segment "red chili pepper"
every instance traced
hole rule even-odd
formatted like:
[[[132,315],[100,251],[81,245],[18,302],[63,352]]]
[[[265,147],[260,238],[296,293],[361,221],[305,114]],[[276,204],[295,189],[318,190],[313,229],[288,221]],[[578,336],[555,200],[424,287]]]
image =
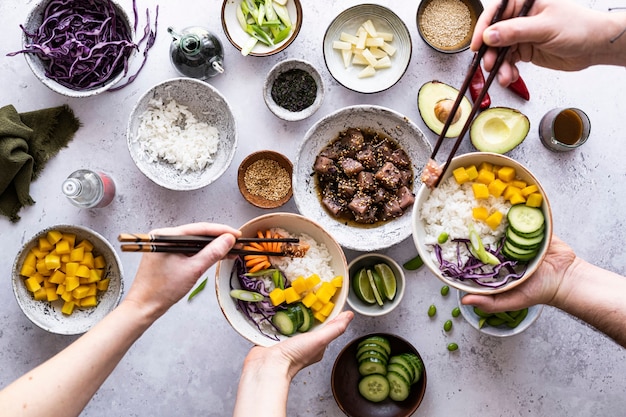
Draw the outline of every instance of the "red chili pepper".
[[[485,84],[485,79],[481,67],[479,65],[473,75],[470,84],[469,88],[471,97],[473,102],[475,102],[479,95]],[[480,109],[482,110],[486,109],[490,106],[491,102],[488,92],[486,92],[480,104]]]
[[[528,101],[530,99],[530,95],[526,85],[520,75],[516,81],[510,84],[509,83],[508,89],[512,91],[522,98]]]

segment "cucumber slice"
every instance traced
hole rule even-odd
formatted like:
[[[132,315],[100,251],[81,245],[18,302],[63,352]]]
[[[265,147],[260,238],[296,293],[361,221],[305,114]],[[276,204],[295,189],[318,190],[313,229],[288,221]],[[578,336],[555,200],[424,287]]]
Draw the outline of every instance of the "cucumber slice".
[[[393,372],[397,373],[403,377],[406,381],[410,383],[413,379],[412,373],[406,368],[402,365],[398,363],[391,363],[387,365],[387,373]]]
[[[531,237],[527,237],[521,236],[514,232],[512,228],[508,227],[506,231],[506,238],[508,242],[512,245],[518,248],[525,249],[538,249],[544,239],[544,235],[543,231],[536,236]]]
[[[304,321],[304,313],[303,308],[307,308],[304,305],[299,303],[299,304],[292,305],[287,308],[287,311],[292,314],[295,320],[295,325],[296,329],[300,328],[303,325]]]
[[[389,355],[384,347],[376,343],[372,342],[373,343],[368,343],[364,344],[357,349],[357,359],[363,352],[370,351],[375,351],[379,352],[384,358],[386,362],[387,361],[389,357]]]
[[[502,248],[502,253],[506,258],[517,261],[522,262],[527,262],[533,259],[537,254],[537,250],[528,250],[517,248],[505,241],[505,242]]]
[[[386,352],[386,353],[388,357],[391,353],[391,348],[390,343],[385,337],[381,336],[370,336],[360,342],[357,346],[357,348],[359,348],[364,345],[369,343],[373,343],[377,344],[383,348]]]
[[[276,312],[272,318],[272,324],[278,329],[281,334],[288,336],[294,334],[299,326],[296,321],[295,315],[287,310],[283,310]]]
[[[357,357],[357,361],[359,362],[365,359],[371,358],[375,358],[380,360],[384,362],[386,364],[388,363],[388,359],[385,354],[375,350],[365,350],[360,353]]]
[[[389,371],[386,376],[390,387],[389,392],[389,396],[392,400],[397,401],[403,401],[407,399],[410,393],[410,383],[401,375],[393,371]]]
[[[303,323],[298,329],[299,332],[306,332],[312,328],[314,322],[314,318],[312,310],[301,304],[301,308],[303,312]]]
[[[416,369],[414,367],[413,363],[407,358],[401,355],[394,355],[389,360],[388,371],[390,365],[399,365],[405,369],[406,377],[407,381],[412,382],[415,378]],[[402,375],[402,372],[397,372]]]
[[[380,402],[384,400],[389,396],[390,388],[389,382],[385,376],[377,374],[373,374],[363,377],[360,381],[358,386],[359,392],[366,400],[373,402]]]
[[[511,207],[507,214],[507,219],[509,223],[509,227],[520,236],[527,237],[530,235],[533,236],[539,230],[544,227],[545,218],[541,209],[518,204]]]
[[[419,381],[424,371],[424,366],[422,360],[416,355],[412,353],[405,353],[400,355],[404,357],[408,360],[414,365],[415,373],[415,378],[410,382],[415,383]]]
[[[365,376],[375,374],[386,375],[387,371],[386,363],[384,361],[374,358],[368,358],[359,362],[358,370],[361,376]]]

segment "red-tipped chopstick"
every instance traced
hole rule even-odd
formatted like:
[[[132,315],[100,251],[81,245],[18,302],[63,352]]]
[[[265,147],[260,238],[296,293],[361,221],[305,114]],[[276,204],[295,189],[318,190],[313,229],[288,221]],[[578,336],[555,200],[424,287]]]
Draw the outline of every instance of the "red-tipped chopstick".
[[[461,131],[442,169],[442,171],[435,183],[434,187],[438,186],[448,167],[455,155],[476,114],[480,110],[480,105],[491,84],[495,78],[500,67],[505,59],[510,47],[500,48],[493,68],[489,74],[482,89],[475,101],[468,118]],[[448,117],[441,132],[431,155],[431,159],[434,159],[442,143],[446,133],[470,84],[474,72],[478,69],[481,60],[488,47],[484,42],[475,55],[466,75],[465,79]],[[492,20],[491,25],[502,19],[502,15],[508,4],[508,0],[502,0]],[[526,16],[534,3],[534,0],[526,0],[517,16],[520,17]]]

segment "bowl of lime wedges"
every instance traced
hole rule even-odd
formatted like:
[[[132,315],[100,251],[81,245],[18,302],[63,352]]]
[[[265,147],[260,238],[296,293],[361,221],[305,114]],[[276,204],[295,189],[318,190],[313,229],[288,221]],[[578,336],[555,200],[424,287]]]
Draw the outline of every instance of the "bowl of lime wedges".
[[[400,303],[404,295],[405,283],[405,277],[401,266],[392,258],[384,254],[368,253],[359,256],[351,261],[349,265],[350,287],[347,301],[350,307],[357,313],[367,316],[379,316],[387,314],[394,310]]]

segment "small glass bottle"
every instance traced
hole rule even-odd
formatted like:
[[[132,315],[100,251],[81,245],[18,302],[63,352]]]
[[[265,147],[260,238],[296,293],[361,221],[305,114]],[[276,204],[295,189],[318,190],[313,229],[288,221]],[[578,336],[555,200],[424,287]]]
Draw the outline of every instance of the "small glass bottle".
[[[224,72],[223,64],[224,56],[223,48],[219,39],[212,33],[204,28],[196,26],[184,28],[179,34],[171,26],[167,29],[173,39],[170,48],[170,59],[173,65],[180,74],[197,79],[204,80]]]
[[[80,169],[72,173],[62,184],[62,192],[69,200],[74,205],[81,208],[99,208],[107,206],[113,200],[115,193],[115,185],[111,177],[102,172],[96,172],[84,169]]]

